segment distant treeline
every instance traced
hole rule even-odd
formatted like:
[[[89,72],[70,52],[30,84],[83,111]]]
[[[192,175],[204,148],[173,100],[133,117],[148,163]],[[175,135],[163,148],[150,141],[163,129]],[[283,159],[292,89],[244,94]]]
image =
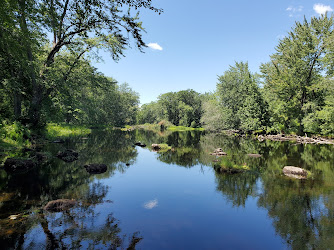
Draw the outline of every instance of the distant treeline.
[[[132,8],[148,8],[161,14],[161,10],[151,6],[149,1],[143,1],[136,7],[136,1],[92,1],[88,6],[84,0],[57,2],[53,5],[47,1],[19,0],[5,0],[0,9],[0,117],[3,124],[17,122],[28,125],[32,128],[43,126],[49,122],[80,124],[107,124],[113,126],[119,126],[148,123],[157,123],[164,120],[178,126],[203,127],[212,131],[227,129],[238,129],[244,131],[252,131],[259,130],[276,133],[308,133],[334,135],[334,25],[333,16],[312,17],[310,21],[297,22],[287,36],[280,40],[270,61],[261,65],[259,73],[251,73],[247,62],[237,62],[218,77],[217,88],[213,93],[200,94],[193,90],[186,90],[161,94],[157,101],[139,106],[139,96],[126,84],[118,84],[116,80],[105,76],[92,66],[91,62],[99,48],[109,51],[114,60],[118,60],[130,43],[129,33],[139,50],[146,46],[142,39],[141,34],[143,29],[137,15],[119,8],[122,4]]]
[[[260,74],[251,73],[247,63],[237,62],[219,77],[216,92],[202,95],[190,90],[160,95],[158,101],[142,106],[137,120],[141,123],[148,122],[156,122],[162,119],[167,119],[175,125],[194,126],[202,126],[209,130],[217,131],[225,129],[238,129],[246,132],[260,130],[269,133],[296,133],[301,134],[308,133],[328,135],[334,135],[334,27],[333,16],[329,17],[323,15],[319,17],[314,17],[309,21],[297,22],[287,36],[280,40],[270,62],[260,65]]]

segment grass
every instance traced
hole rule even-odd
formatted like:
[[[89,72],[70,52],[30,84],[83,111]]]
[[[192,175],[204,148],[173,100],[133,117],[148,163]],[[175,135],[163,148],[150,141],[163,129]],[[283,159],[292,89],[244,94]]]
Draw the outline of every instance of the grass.
[[[172,131],[176,131],[180,132],[185,131],[203,131],[206,129],[202,128],[195,128],[180,126],[171,126],[167,127],[167,130]]]
[[[160,147],[160,149],[156,151],[161,152],[166,152],[172,149],[172,147],[167,144],[158,144]]]
[[[18,122],[15,122],[11,124],[8,124],[4,122],[0,124],[0,148],[6,151],[8,150],[12,150],[18,148],[27,147],[31,146],[31,144],[28,138],[30,138],[30,130]]]
[[[46,131],[45,135],[47,139],[51,139],[68,137],[77,136],[85,136],[91,133],[91,129],[81,125],[75,125],[61,124],[61,125],[53,123],[49,123],[46,127]]]
[[[245,163],[243,165],[239,165],[234,163],[230,160],[226,158],[222,158],[221,161],[214,165],[215,170],[219,172],[228,172],[232,173],[249,171],[251,170],[249,166]]]

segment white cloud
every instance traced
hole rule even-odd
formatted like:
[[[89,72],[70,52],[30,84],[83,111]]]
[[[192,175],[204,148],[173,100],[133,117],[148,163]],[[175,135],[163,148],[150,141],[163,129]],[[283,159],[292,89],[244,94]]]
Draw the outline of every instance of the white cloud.
[[[158,200],[156,199],[152,200],[151,200],[147,202],[143,205],[144,207],[144,208],[148,209],[152,209],[156,207],[157,205],[158,207]]]
[[[304,7],[300,5],[301,6],[294,7],[296,6],[290,6],[285,10],[289,12],[289,16],[292,17],[296,15],[296,13],[298,17],[298,13],[302,12]]]
[[[313,8],[316,13],[320,15],[323,14],[325,14],[327,12],[332,11],[334,10],[330,7],[332,6],[326,5],[325,5],[318,3],[319,4],[314,4]]]
[[[162,50],[164,49],[157,43],[149,43],[146,45],[152,49],[157,50],[163,51]]]

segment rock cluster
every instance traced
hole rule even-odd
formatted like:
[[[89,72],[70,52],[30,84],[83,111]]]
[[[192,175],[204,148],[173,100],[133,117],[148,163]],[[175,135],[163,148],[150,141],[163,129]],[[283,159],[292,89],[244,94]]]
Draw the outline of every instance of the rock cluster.
[[[309,137],[305,136],[289,135],[279,134],[277,135],[260,135],[256,138],[260,141],[268,140],[277,141],[296,141],[297,144],[333,144],[334,146],[334,140],[330,140],[325,138],[317,137]]]
[[[224,156],[228,154],[224,152],[223,149],[219,148],[218,148],[216,149],[215,149],[213,153],[210,153],[210,155],[219,156]]]

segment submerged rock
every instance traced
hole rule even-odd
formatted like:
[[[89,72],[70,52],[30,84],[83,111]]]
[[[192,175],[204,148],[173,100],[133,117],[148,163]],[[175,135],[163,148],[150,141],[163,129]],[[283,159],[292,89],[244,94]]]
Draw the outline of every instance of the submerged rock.
[[[99,174],[103,173],[107,171],[107,165],[103,164],[88,164],[84,166],[87,172],[91,174]]]
[[[307,171],[301,168],[292,166],[285,166],[283,169],[283,173],[287,176],[292,178],[301,179],[306,179],[308,174]]]
[[[65,211],[73,207],[76,203],[76,201],[75,200],[63,199],[59,199],[57,200],[56,200],[48,202],[44,208],[44,210],[51,212],[58,212]]]
[[[57,157],[61,159],[66,162],[72,162],[76,160],[78,160],[78,153],[73,150],[69,149],[68,149],[63,152],[58,152]]]
[[[4,164],[4,169],[8,172],[12,173],[21,172],[28,170],[36,166],[35,162],[29,159],[23,159],[7,158]]]

